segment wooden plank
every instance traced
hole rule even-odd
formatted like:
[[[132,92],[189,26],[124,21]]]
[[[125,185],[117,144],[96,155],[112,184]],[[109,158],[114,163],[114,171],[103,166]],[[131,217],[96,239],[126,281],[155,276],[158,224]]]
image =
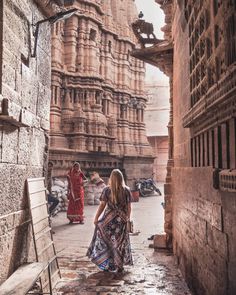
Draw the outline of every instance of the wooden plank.
[[[34,179],[27,179],[28,183],[28,190],[30,194],[36,194],[34,193],[39,192],[43,190],[46,191],[45,185],[44,178],[38,178]]]
[[[24,295],[30,290],[37,280],[42,272],[48,264],[44,263],[35,262],[33,263],[23,265],[16,270],[0,287],[0,294],[3,295]]]
[[[53,252],[53,246],[52,248],[53,242],[54,241],[50,241],[50,243],[46,243],[46,241],[44,245],[43,243],[41,247],[40,245],[40,252],[39,250],[38,255],[39,257],[43,255],[43,252],[44,254],[47,250],[50,251],[50,247],[52,250],[51,252],[48,252],[53,254],[54,250]],[[45,247],[42,247],[43,246]]]
[[[46,205],[43,205],[31,210],[31,213],[33,224],[40,222],[41,220],[46,218],[47,216],[48,218],[48,210]]]
[[[43,228],[40,232],[36,233],[35,234],[35,241],[37,241],[43,237],[43,239],[45,235],[47,239],[48,235],[49,236],[51,241],[51,228],[47,226],[48,227]]]
[[[55,287],[57,283],[60,278],[60,272],[58,268],[55,268],[57,269],[53,272],[52,271],[51,279],[53,289]],[[48,279],[44,281],[42,285],[43,289],[44,290],[48,290],[49,281]],[[48,274],[47,275],[48,277]]]
[[[51,244],[50,247],[45,247],[43,251],[38,254],[38,258],[40,262],[41,262],[45,261],[49,256],[50,258],[54,257],[55,253],[54,254],[54,249]]]
[[[46,216],[37,223],[34,224],[34,234],[36,235],[40,233],[40,232],[44,230],[48,227],[49,227],[48,220],[48,216]]]
[[[54,286],[58,279],[60,279],[60,271],[58,265],[55,248],[53,243],[52,236],[50,231],[48,211],[44,178],[40,178],[36,179],[27,179],[28,187],[28,191],[29,197],[32,222],[33,234],[37,261],[42,262],[47,262],[49,268],[43,271],[40,277],[43,291],[48,293],[50,284],[52,282]],[[48,270],[50,273],[50,277],[49,279]],[[51,281],[53,277],[53,282]]]
[[[42,251],[42,252],[49,247],[49,245],[53,243],[50,236],[52,234],[49,232],[48,234],[42,235],[37,239],[37,242],[36,240],[38,250],[42,250],[41,251],[38,251],[38,255],[40,255]],[[48,260],[50,260],[49,258]]]
[[[46,193],[45,191],[40,191],[42,192],[36,192],[33,194],[30,193],[30,203],[31,207],[34,207],[38,205],[39,204],[44,203],[42,202],[47,202]]]
[[[36,209],[40,207],[45,207],[45,204],[47,208],[47,204],[48,204],[46,200],[43,200],[43,202],[37,202],[39,203],[33,206],[31,206],[31,210]]]
[[[51,276],[52,286],[55,287],[58,281],[58,279],[59,281],[61,277],[60,275],[60,271],[57,264],[57,260],[55,259],[49,266],[51,270]]]
[[[34,183],[39,181],[43,181],[46,179],[44,177],[41,177],[37,178],[28,178],[27,181],[29,183],[33,182]]]

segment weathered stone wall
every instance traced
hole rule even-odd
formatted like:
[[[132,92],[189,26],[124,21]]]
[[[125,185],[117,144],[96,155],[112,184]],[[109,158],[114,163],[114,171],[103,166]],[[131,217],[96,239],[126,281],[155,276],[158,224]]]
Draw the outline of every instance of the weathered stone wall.
[[[236,272],[235,223],[236,205],[235,201],[236,187],[236,151],[235,147],[236,137],[236,110],[235,106],[236,96],[236,48],[235,44],[236,36],[235,24],[236,14],[236,2],[231,0],[219,1],[203,1],[185,0],[171,1],[157,0],[164,12],[166,24],[163,28],[165,38],[172,43],[165,41],[152,47],[150,51],[136,50],[133,54],[152,64],[154,63],[170,76],[170,121],[168,125],[169,131],[169,156],[165,189],[165,230],[170,242],[173,234],[173,244],[178,263],[194,293],[200,295],[231,295],[236,294],[236,286],[235,282]],[[174,44],[173,71],[171,65],[171,53],[166,50]]]
[[[124,167],[123,165],[125,179],[127,184],[131,189],[135,189],[134,185],[136,180],[140,178],[150,178],[152,177],[153,169],[153,162],[154,158],[148,157],[147,158],[143,157],[132,157],[126,156],[124,159]]]
[[[187,168],[175,168],[172,170],[174,183],[173,187],[174,199],[173,207],[174,233],[174,250],[178,260],[179,265],[192,289],[198,294],[216,295],[231,294],[235,294],[235,282],[233,278],[235,275],[234,263],[235,257],[235,247],[236,239],[232,229],[235,227],[235,218],[233,217],[236,209],[234,195],[227,193],[221,193],[213,188],[212,175],[212,168]]]
[[[0,42],[1,53],[0,58],[1,73],[0,102],[4,99],[8,99],[8,117],[11,123],[2,120],[0,115],[0,223],[0,283],[6,279],[21,263],[27,261],[30,254],[31,244],[27,195],[25,183],[27,178],[42,176],[44,164],[47,154],[47,134],[49,127],[50,95],[50,70],[51,66],[50,59],[50,28],[47,24],[43,24],[40,29],[36,58],[31,58],[31,47],[34,43],[34,38],[32,34],[32,20],[36,22],[44,17],[33,0],[19,0],[15,1],[3,0],[0,5]],[[23,126],[18,128],[14,125]]]
[[[156,157],[154,161],[153,166],[154,179],[158,182],[165,182],[167,171],[168,151],[168,136],[155,136],[151,137],[148,137],[148,140],[153,149],[154,153]]]
[[[167,128],[169,120],[170,104],[169,106],[170,91],[168,82],[164,80],[158,81],[151,81],[145,84],[145,88],[147,92],[148,98],[147,106],[145,110],[144,117],[144,121],[146,125],[146,131],[149,143],[152,146],[155,158],[153,167],[154,179],[159,182],[165,182],[167,172],[168,150],[168,128]]]
[[[228,113],[227,100],[233,99],[234,87],[224,88],[225,82],[221,84],[228,72],[219,72],[217,78],[217,65],[213,75],[211,71],[220,55],[224,50],[218,51],[216,42],[217,38],[216,22],[222,24],[222,32],[226,32],[222,20],[222,15],[212,12],[212,1],[204,1],[204,7],[200,6],[195,2],[188,1],[188,8],[184,10],[183,1],[179,1],[180,5],[173,4],[174,15],[172,29],[174,41],[173,88],[174,151],[174,166],[172,170],[173,204],[173,244],[178,263],[189,285],[196,294],[203,295],[232,295],[236,293],[236,246],[235,217],[236,211],[235,192],[226,192],[213,188],[213,167],[220,168],[227,168],[227,163],[220,164],[220,157],[230,157],[235,155],[235,144],[233,150],[231,145],[236,133],[227,132],[227,141],[224,132],[223,124],[233,116],[233,111]],[[214,1],[219,13],[223,5],[230,7],[230,1]],[[212,34],[204,36],[204,30],[195,23],[199,21],[202,27],[202,21]],[[215,56],[208,56],[207,65],[204,59],[209,54],[207,46],[212,41],[212,49]],[[209,104],[205,99],[210,99],[215,107],[218,102],[218,108],[205,111]],[[231,93],[224,97],[224,108],[220,103],[220,99],[216,102],[217,97],[223,98],[229,88]],[[220,39],[223,44],[228,44],[223,41],[225,35],[221,35]],[[198,136],[194,146],[191,139]],[[221,64],[222,69],[227,67],[223,60]],[[203,65],[199,73],[199,66],[203,60]],[[231,165],[235,168],[235,161],[230,161]],[[229,72],[233,70],[233,65],[228,68]],[[190,14],[190,18],[189,27],[187,21]],[[190,72],[193,77],[190,84]],[[204,73],[204,65],[208,67]],[[210,37],[207,43],[205,37]],[[190,60],[195,62],[190,65]],[[234,10],[228,10],[229,14]],[[225,81],[230,81],[231,77]]]

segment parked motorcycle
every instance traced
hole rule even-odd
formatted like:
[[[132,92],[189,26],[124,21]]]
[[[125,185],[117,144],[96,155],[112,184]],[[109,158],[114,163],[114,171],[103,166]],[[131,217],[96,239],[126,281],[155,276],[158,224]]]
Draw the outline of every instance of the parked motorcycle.
[[[139,192],[142,197],[145,197],[154,193],[155,192],[157,192],[160,197],[161,193],[159,189],[156,185],[153,179],[151,178],[147,178],[149,179],[141,179],[137,181],[136,180],[135,186],[136,184],[136,188]]]

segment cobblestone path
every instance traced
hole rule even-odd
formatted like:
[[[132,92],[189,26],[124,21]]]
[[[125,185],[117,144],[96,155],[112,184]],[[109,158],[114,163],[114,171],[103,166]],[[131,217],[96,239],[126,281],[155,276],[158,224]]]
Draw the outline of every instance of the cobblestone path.
[[[92,222],[97,206],[86,206],[85,210],[86,220],[85,225],[69,225],[63,212],[53,219],[53,228],[55,232],[54,239],[57,249],[62,277],[61,281],[56,285],[55,294],[60,295],[73,295],[111,295],[115,294],[134,295],[140,294],[159,295],[191,295],[175,265],[172,254],[168,252],[158,252],[149,247],[152,242],[147,239],[152,235],[163,231],[163,208],[161,207],[162,197],[152,196],[153,197],[143,198],[137,203],[132,203],[133,212],[131,217],[134,221],[136,234],[135,232],[131,237],[132,250],[134,262],[134,266],[125,267],[125,272],[122,274],[113,274],[100,271],[96,266],[89,261],[85,255],[93,233],[93,224]]]

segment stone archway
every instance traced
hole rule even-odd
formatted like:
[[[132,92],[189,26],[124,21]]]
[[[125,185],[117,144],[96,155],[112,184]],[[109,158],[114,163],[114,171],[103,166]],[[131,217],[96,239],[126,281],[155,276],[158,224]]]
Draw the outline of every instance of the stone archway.
[[[174,163],[173,158],[173,66],[172,68],[173,60],[173,47],[170,41],[162,41],[162,42],[149,48],[141,49],[135,49],[132,53],[133,56],[146,62],[157,67],[165,73],[169,78],[170,96],[169,100],[170,106],[169,120],[168,127],[168,140],[169,138],[168,154],[167,171],[166,180],[164,185],[165,205],[165,216],[164,227],[166,235],[165,239],[166,241],[166,247],[172,247],[172,199],[171,176],[171,169]]]

